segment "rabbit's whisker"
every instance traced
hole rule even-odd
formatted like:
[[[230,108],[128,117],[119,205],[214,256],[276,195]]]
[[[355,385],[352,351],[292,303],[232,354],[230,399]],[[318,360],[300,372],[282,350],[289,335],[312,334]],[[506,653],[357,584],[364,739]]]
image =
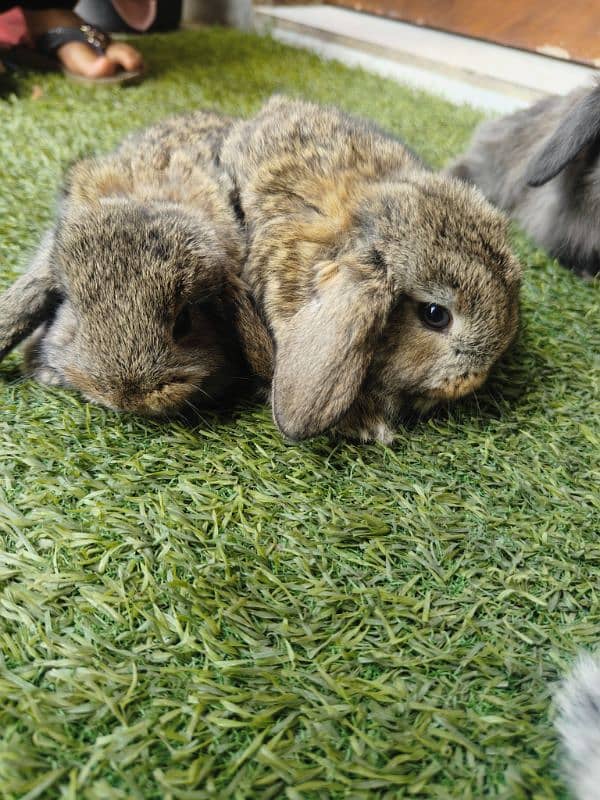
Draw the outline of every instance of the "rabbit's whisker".
[[[216,399],[213,397],[205,390],[199,385],[192,382],[188,382],[188,385],[198,393],[205,397],[213,403]],[[185,401],[188,402],[190,401]]]

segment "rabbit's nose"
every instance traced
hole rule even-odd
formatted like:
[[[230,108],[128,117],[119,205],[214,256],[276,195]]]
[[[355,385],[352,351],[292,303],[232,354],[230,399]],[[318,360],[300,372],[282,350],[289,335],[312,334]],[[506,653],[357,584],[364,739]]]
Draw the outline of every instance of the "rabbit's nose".
[[[140,381],[132,379],[127,379],[123,381],[119,381],[118,385],[113,389],[113,393],[116,405],[121,408],[128,411],[137,411],[143,404],[145,392]]]
[[[129,398],[133,398],[139,394],[139,384],[138,382],[129,379],[125,380],[119,380],[114,382],[113,386],[113,390],[121,399],[126,400]]]
[[[128,379],[121,382],[120,389],[121,393],[125,396],[129,396],[134,397],[140,393],[140,382],[132,379]]]

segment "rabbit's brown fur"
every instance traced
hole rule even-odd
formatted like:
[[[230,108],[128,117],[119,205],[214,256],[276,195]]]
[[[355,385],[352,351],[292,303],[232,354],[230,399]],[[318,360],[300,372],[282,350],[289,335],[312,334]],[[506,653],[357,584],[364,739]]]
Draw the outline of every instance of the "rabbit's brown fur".
[[[372,125],[332,109],[279,97],[271,99],[251,121],[238,123],[227,136],[220,159],[237,188],[248,231],[249,254],[243,274],[263,309],[274,338],[276,351],[272,398],[275,421],[289,438],[303,438],[333,427],[357,438],[389,441],[399,415],[409,406],[424,408],[439,401],[457,398],[479,387],[516,332],[520,268],[508,247],[506,220],[475,191],[454,180],[429,173],[403,145]],[[454,318],[449,330],[433,332],[418,319],[423,305],[431,301],[449,307]]]
[[[245,241],[230,199],[232,185],[217,163],[217,152],[232,120],[206,112],[169,119],[127,139],[113,154],[77,163],[70,171],[54,231],[46,237],[30,269],[0,300],[0,350],[6,352],[38,324],[44,322],[27,345],[27,362],[33,375],[43,382],[76,387],[89,399],[112,408],[156,415],[186,410],[190,405],[219,398],[235,384],[246,386],[249,369],[269,375],[269,337],[239,275],[245,254]],[[241,348],[236,325],[244,324]]]

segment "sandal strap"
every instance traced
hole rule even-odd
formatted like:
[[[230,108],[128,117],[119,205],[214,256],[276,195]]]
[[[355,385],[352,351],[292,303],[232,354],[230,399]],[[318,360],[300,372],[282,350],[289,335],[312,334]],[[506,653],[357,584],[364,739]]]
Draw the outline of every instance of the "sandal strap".
[[[68,43],[76,41],[82,42],[89,45],[100,55],[104,54],[108,46],[112,42],[110,36],[103,31],[89,24],[83,24],[78,27],[56,27],[51,29],[36,39],[36,49],[40,52],[46,55],[54,55],[59,48]]]

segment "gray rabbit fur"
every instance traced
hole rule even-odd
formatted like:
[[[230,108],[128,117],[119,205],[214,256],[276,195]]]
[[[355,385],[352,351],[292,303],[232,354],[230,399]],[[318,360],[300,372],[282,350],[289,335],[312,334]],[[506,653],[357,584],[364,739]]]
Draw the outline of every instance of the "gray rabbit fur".
[[[476,185],[490,201],[513,216],[540,246],[585,279],[598,275],[600,256],[600,84],[593,87],[580,88],[564,96],[553,96],[543,99],[531,107],[502,118],[486,121],[478,127],[466,152],[448,167],[448,173]]]
[[[220,159],[236,186],[248,233],[248,256],[243,273],[261,307],[274,339],[275,357],[272,401],[275,423],[289,439],[302,439],[330,429],[363,441],[391,441],[400,415],[412,408],[424,410],[436,403],[456,399],[479,387],[516,334],[521,270],[508,245],[506,219],[475,190],[456,180],[428,172],[405,146],[370,123],[350,116],[338,110],[284,97],[273,97],[251,120],[236,123],[226,137]]]
[[[270,339],[239,276],[245,254],[245,240],[231,201],[231,184],[217,162],[218,150],[232,120],[208,111],[169,119],[125,140],[116,151],[106,156],[80,161],[70,170],[54,228],[45,235],[28,271],[0,297],[0,358],[31,333],[26,346],[26,368],[39,382],[78,388],[86,398],[110,408],[158,416],[184,411],[198,403],[215,402],[236,385],[246,386],[250,372],[270,374]]]
[[[565,678],[556,694],[555,701],[557,709],[556,726],[563,744],[564,767],[567,779],[577,800],[599,800],[600,796],[600,651],[594,655],[587,653],[581,655],[571,671]]]

